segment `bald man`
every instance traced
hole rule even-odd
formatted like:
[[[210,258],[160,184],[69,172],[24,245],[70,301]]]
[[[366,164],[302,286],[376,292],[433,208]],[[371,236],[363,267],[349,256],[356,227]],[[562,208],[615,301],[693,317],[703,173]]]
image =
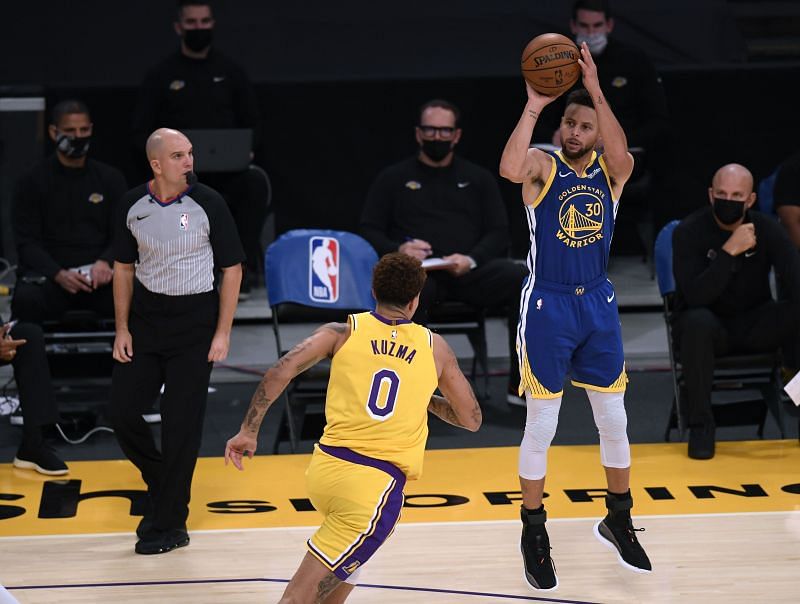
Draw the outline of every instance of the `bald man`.
[[[115,258],[113,287],[116,328],[113,356],[116,361],[112,376],[111,419],[122,450],[141,472],[148,491],[149,506],[137,528],[137,554],[160,554],[189,544],[186,522],[192,477],[199,449],[210,374],[214,362],[225,360],[229,350],[231,329],[241,281],[244,253],[228,206],[216,191],[196,181],[193,170],[192,144],[185,135],[175,130],[163,128],[152,132],[145,147],[154,178],[128,192],[122,199],[114,247]],[[162,426],[160,448],[142,416],[165,386],[161,404]]]
[[[676,281],[674,335],[686,382],[689,430],[688,456],[695,459],[711,459],[715,451],[715,425],[710,403],[715,356],[733,353],[752,353],[782,350],[787,371],[797,371],[797,348],[800,325],[800,259],[790,240],[776,220],[751,209],[756,198],[751,171],[739,164],[726,164],[715,173],[708,191],[709,204],[685,218],[673,232],[673,269]],[[779,301],[773,299],[769,282],[769,272],[774,267],[787,298]]]

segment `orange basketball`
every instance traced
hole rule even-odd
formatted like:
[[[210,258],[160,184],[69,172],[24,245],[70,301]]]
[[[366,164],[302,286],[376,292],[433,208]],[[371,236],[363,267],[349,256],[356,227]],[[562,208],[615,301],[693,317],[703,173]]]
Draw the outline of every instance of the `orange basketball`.
[[[581,70],[578,60],[580,56],[578,49],[572,40],[560,34],[554,33],[545,33],[536,37],[529,42],[523,51],[521,64],[523,77],[537,92],[551,96],[555,96],[572,87],[581,75]]]

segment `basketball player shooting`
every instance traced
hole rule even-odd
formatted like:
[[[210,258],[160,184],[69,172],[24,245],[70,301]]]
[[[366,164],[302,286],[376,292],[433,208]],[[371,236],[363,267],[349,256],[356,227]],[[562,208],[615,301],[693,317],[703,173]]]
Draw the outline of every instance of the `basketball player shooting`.
[[[628,151],[626,136],[603,95],[592,57],[585,42],[580,48],[583,88],[569,94],[560,127],[562,148],[550,154],[529,146],[541,110],[556,98],[539,93],[526,82],[527,100],[521,118],[505,146],[500,165],[501,176],[521,185],[530,233],[531,248],[527,260],[530,273],[523,287],[517,341],[521,377],[520,392],[527,400],[527,417],[519,454],[519,478],[523,495],[521,547],[526,580],[535,590],[554,590],[558,583],[545,524],[546,514],[542,503],[548,449],[554,436],[567,372],[574,386],[585,388],[599,433],[601,462],[607,478],[606,517],[594,526],[594,534],[603,544],[616,551],[621,565],[636,572],[650,572],[651,564],[637,538],[631,519],[632,498],[629,490],[630,456],[624,399],[627,377],[625,372],[620,323],[614,289],[606,275],[617,204],[633,169],[633,158]],[[602,141],[603,153],[596,151]]]
[[[360,569],[391,534],[400,517],[405,482],[420,477],[428,430],[427,411],[456,426],[476,432],[482,421],[481,409],[448,344],[442,337],[411,321],[426,277],[420,261],[400,252],[384,255],[373,270],[373,292],[377,302],[376,311],[350,315],[348,323],[328,323],[283,356],[270,368],[257,388],[238,434],[226,443],[225,460],[241,470],[243,455],[254,456],[259,428],[266,411],[295,376],[325,358],[332,358],[325,408],[327,422],[306,473],[308,493],[315,508],[325,517],[321,527],[308,541],[308,551],[279,602],[283,604],[313,603],[337,604],[345,601],[357,582]],[[432,395],[438,386],[444,397]]]

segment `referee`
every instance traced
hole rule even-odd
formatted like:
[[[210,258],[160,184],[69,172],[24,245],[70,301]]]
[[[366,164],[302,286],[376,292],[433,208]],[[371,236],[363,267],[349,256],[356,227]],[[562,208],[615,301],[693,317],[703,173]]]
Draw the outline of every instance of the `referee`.
[[[137,528],[137,554],[160,554],[189,544],[186,524],[192,479],[200,444],[212,362],[224,360],[228,354],[231,328],[241,282],[244,253],[231,215],[223,198],[215,190],[194,181],[192,143],[179,131],[164,128],[156,130],[147,140],[146,150],[154,179],[129,191],[122,197],[115,247],[115,277],[113,282],[116,328],[113,356],[116,361],[112,375],[111,418],[123,453],[138,467],[148,488],[149,508]],[[161,404],[162,426],[160,450],[142,416],[165,385]],[[222,269],[221,286],[215,288],[215,269]]]

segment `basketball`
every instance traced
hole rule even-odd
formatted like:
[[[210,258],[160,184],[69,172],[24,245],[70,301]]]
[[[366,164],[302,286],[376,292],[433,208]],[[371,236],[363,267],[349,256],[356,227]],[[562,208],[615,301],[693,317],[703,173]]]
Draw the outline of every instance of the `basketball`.
[[[578,60],[580,56],[579,51],[573,41],[563,35],[555,33],[546,33],[537,36],[528,43],[522,54],[521,66],[523,77],[537,92],[550,96],[556,96],[572,87],[581,75],[581,70]]]

